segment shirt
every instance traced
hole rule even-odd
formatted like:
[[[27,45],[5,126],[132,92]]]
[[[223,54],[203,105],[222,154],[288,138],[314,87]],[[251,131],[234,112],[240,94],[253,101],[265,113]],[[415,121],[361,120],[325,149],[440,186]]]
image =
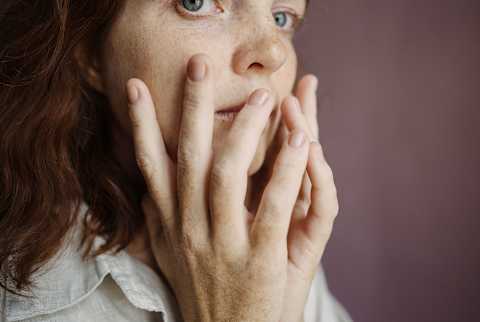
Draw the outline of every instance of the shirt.
[[[80,235],[78,229],[74,229],[71,238],[67,238],[64,249],[47,263],[33,278],[34,282],[28,297],[8,293],[1,287],[0,308],[3,308],[0,317],[3,321],[44,322],[121,322],[125,321],[146,322],[181,322],[182,320],[176,300],[166,281],[148,266],[123,250],[115,254],[108,252],[88,260],[83,260],[78,248]],[[328,289],[323,269],[320,265],[313,281],[304,311],[305,322],[351,322],[352,320],[344,308],[332,295]],[[94,250],[104,242],[98,235],[94,242]],[[86,203],[82,201],[81,210],[84,214],[88,207]]]

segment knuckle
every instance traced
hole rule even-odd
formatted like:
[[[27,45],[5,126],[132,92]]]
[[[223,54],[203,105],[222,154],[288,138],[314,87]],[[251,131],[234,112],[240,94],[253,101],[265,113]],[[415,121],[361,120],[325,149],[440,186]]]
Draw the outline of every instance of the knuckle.
[[[283,213],[285,210],[285,208],[281,202],[278,202],[281,200],[279,200],[281,195],[277,193],[275,189],[273,189],[268,192],[264,201],[264,209],[270,213],[275,215],[279,215]]]
[[[252,111],[252,108],[247,107],[242,110],[239,114],[235,120],[235,125],[229,135],[233,138],[242,138],[246,135],[243,133],[248,133],[254,130],[258,127],[257,123],[259,122],[258,118],[258,111]]]
[[[225,240],[217,238],[212,244],[212,251],[215,257],[225,263],[229,263],[233,265],[237,264],[246,258],[247,258],[248,254],[244,248],[240,247],[235,247],[231,240]]]
[[[333,182],[334,176],[332,168],[331,168],[325,160],[322,160],[320,163],[320,168],[321,172],[326,180]]]
[[[328,242],[330,238],[333,231],[333,221],[331,220],[323,220],[317,217],[316,221],[318,219],[320,226],[321,224],[320,229],[317,234],[315,238],[316,238],[316,247],[324,247]]]
[[[308,211],[310,204],[311,203],[303,200],[300,200],[296,202],[294,206],[294,212],[301,213],[299,214],[305,215]]]
[[[327,220],[325,224],[324,230],[323,233],[324,239],[326,243],[330,238],[331,235],[333,231],[333,227],[334,221],[332,220]]]
[[[136,156],[136,161],[139,167],[145,175],[149,177],[149,179],[153,179],[152,177],[154,176],[155,168],[154,162],[148,154],[142,152],[138,152]]]
[[[200,94],[197,89],[198,89],[196,85],[190,84],[184,95],[183,103],[184,107],[184,109],[194,109],[198,107],[201,103],[202,102],[202,98]]]
[[[315,245],[311,240],[307,239],[306,238],[303,244],[303,256],[308,263],[312,265],[316,265],[318,263],[320,250],[318,249],[320,245]]]
[[[271,245],[276,245],[276,235],[272,226],[268,225],[262,225],[261,229],[252,230],[250,238],[251,238],[251,243],[252,247],[256,248],[262,254],[262,250],[266,250],[265,253],[268,254],[271,247]]]
[[[335,184],[332,184],[331,186],[331,190],[332,194],[337,201],[338,203],[338,192],[337,188]]]
[[[198,235],[197,231],[193,228],[191,224],[183,224],[181,230],[179,238],[179,244],[184,254],[188,256],[195,256],[202,253],[204,248],[203,249],[203,244]]]
[[[338,202],[334,202],[332,211],[332,221],[335,220],[339,213],[339,204]]]
[[[218,188],[222,188],[224,189],[228,187],[231,181],[232,173],[230,166],[228,161],[223,158],[220,158],[215,160],[211,170],[211,178],[210,178],[212,186]]]
[[[178,151],[177,160],[178,168],[182,170],[187,170],[195,164],[194,159],[195,161],[196,155],[194,151],[193,152],[193,147],[189,146],[189,144],[182,144]]]
[[[284,260],[286,253],[281,247],[265,247],[265,248],[257,250],[257,253],[253,256],[251,258],[249,262],[249,269],[253,272],[252,279],[266,281],[276,282],[279,275],[281,274],[285,274],[284,268],[286,264]]]
[[[278,159],[278,166],[281,172],[292,174],[300,173],[301,167],[301,165],[298,153],[288,153],[282,157]],[[303,175],[303,170],[302,173]]]
[[[280,171],[275,177],[271,179],[268,188],[267,196],[280,205],[281,205],[283,200],[291,193],[296,193],[301,192],[301,178],[293,173],[288,173],[285,171]]]

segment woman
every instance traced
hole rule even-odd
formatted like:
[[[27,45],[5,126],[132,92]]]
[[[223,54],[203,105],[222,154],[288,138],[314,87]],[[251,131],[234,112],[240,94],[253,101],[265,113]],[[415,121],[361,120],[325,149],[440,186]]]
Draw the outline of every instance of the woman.
[[[3,1],[1,7],[0,129],[2,174],[1,178],[0,259],[3,279],[2,318],[12,321],[349,321],[348,315],[328,291],[322,270],[317,269],[338,208],[333,178],[318,143],[315,90],[317,81],[312,74],[301,79],[292,96],[297,64],[292,38],[308,8],[305,0],[254,1],[182,0],[134,1],[52,0],[48,1]]]

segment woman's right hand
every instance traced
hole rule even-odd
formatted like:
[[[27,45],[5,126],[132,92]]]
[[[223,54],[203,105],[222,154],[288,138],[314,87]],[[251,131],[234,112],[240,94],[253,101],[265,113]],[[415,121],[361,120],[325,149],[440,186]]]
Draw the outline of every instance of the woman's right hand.
[[[213,155],[212,142],[214,123],[214,89],[209,66],[213,66],[207,55],[196,55],[189,61],[180,129],[176,164],[169,158],[156,118],[153,102],[146,85],[138,79],[131,79],[127,84],[130,100],[130,114],[135,145],[136,160],[148,186],[148,193],[142,202],[155,258],[161,270],[171,285],[185,321],[241,321],[276,322],[280,321],[287,276],[288,258],[287,249],[287,235],[292,212],[306,169],[310,146],[302,131],[294,130],[283,144],[275,164],[273,174],[264,191],[256,214],[250,214],[244,205],[248,179],[248,169],[254,157],[260,137],[275,104],[271,92],[263,104],[254,100],[269,92],[263,89],[255,91],[247,104],[236,117],[231,128],[223,139],[217,152]],[[200,76],[203,64],[205,72],[202,80]]]

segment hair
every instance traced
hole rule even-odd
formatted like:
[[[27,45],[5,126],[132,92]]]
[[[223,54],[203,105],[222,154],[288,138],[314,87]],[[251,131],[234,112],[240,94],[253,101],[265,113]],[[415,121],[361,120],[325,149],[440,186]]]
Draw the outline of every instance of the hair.
[[[3,281],[0,286],[16,293],[30,288],[32,275],[60,250],[67,233],[77,220],[79,207],[82,200],[90,206],[83,220],[84,232],[82,236],[85,257],[95,256],[108,250],[118,251],[126,247],[142,222],[139,191],[124,175],[119,163],[113,158],[111,139],[108,127],[112,118],[107,98],[87,85],[73,56],[74,48],[85,39],[89,52],[94,53],[122,4],[117,0],[88,1],[58,0],[2,0],[0,6],[0,172],[0,271]],[[106,242],[98,251],[92,252],[93,239],[98,235],[104,237]]]
[[[59,251],[70,229],[77,222],[80,204],[84,200],[90,207],[82,220],[84,229],[81,242],[84,257],[95,256],[110,250],[119,251],[127,246],[143,222],[140,199],[146,187],[130,181],[113,155],[109,126],[112,117],[108,99],[89,85],[83,77],[74,55],[75,48],[83,41],[86,45],[88,54],[96,54],[113,20],[123,5],[123,0],[41,0],[0,0],[0,113],[0,275],[0,286],[14,293],[29,289],[32,285],[32,275]],[[106,241],[98,250],[92,251],[95,236],[102,236]]]

